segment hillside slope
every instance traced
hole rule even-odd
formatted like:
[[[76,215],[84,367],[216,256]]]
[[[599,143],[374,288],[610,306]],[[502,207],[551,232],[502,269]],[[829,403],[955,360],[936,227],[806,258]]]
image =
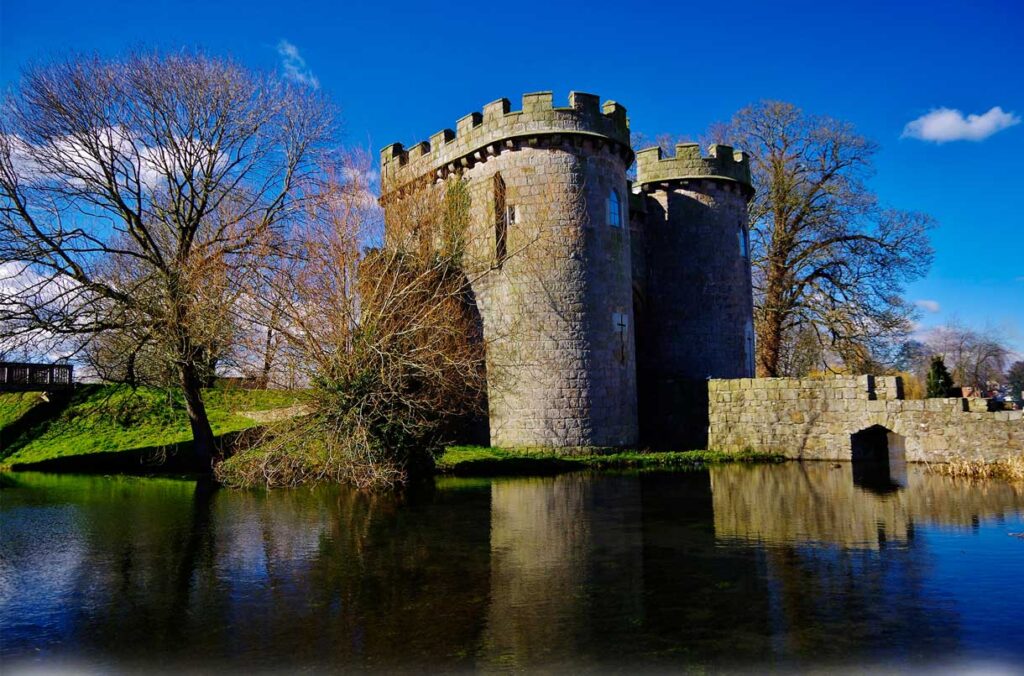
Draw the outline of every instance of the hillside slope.
[[[70,403],[55,417],[33,427],[13,440],[4,440],[5,448],[0,449],[0,462],[7,466],[35,463],[80,455],[107,454],[175,446],[191,441],[191,432],[182,399],[178,393],[149,388],[132,388],[110,385],[85,385],[77,388]],[[258,425],[262,412],[293,407],[299,402],[303,393],[286,391],[227,389],[209,389],[203,393],[214,434],[221,435],[237,432]],[[13,413],[16,404],[13,400],[3,405]]]

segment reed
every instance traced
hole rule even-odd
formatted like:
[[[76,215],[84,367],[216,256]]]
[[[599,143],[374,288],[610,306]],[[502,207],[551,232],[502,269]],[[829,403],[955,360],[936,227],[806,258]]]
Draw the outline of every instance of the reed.
[[[929,470],[943,475],[958,478],[981,479],[999,479],[1014,482],[1024,483],[1024,453],[989,462],[976,459],[957,459],[944,464],[931,465]]]

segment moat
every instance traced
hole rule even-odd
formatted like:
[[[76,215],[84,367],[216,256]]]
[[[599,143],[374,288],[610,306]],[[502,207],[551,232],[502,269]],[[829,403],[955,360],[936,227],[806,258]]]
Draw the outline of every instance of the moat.
[[[857,471],[851,465],[821,462],[752,466],[731,465],[687,473],[576,473],[544,478],[442,479],[403,496],[369,496],[338,487],[260,492],[212,490],[191,481],[19,473],[0,476],[0,646],[4,670],[25,667],[107,669],[163,665],[166,669],[221,665],[232,671],[287,668],[595,669],[724,667],[791,668],[890,666],[1024,665],[1024,606],[1018,593],[1024,562],[1024,489],[997,482],[972,483],[935,476],[914,464],[887,478]]]

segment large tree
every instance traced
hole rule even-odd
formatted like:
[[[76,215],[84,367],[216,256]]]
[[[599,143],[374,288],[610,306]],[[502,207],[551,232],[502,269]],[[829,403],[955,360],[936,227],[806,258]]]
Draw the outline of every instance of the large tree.
[[[0,285],[0,339],[29,335],[70,336],[81,345],[115,333],[120,341],[145,340],[145,349],[159,352],[173,368],[183,394],[199,460],[209,463],[214,451],[214,439],[201,394],[204,376],[231,319],[232,302],[244,292],[250,276],[281,246],[289,220],[302,206],[304,187],[314,172],[316,155],[333,135],[333,110],[317,93],[203,54],[180,52],[171,54],[139,53],[112,60],[77,56],[30,69],[5,102],[0,120],[0,256],[8,282]]]
[[[879,352],[908,332],[912,308],[900,298],[905,283],[926,273],[932,257],[926,234],[933,220],[924,214],[882,207],[866,182],[872,171],[872,158],[878,146],[856,133],[850,124],[828,117],[807,115],[789,102],[765,101],[740,110],[729,123],[713,127],[710,136],[716,141],[729,143],[750,153],[756,194],[750,205],[751,240],[757,339],[757,370],[759,376],[783,376],[786,345],[794,343],[794,336],[811,334],[821,347],[821,353],[839,356],[850,370],[871,369]]]
[[[926,334],[926,343],[933,354],[940,355],[951,368],[952,377],[957,386],[974,388],[975,392],[982,393],[991,389],[994,384],[1004,381],[1005,371],[1011,352],[1000,330],[989,326],[979,329],[969,328],[954,320],[931,330]]]

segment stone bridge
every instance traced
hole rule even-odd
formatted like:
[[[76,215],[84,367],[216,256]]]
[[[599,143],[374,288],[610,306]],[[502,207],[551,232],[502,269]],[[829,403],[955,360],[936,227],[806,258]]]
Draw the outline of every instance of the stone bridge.
[[[908,462],[945,462],[957,458],[992,460],[1024,452],[1024,411],[990,411],[987,399],[967,398],[904,399],[900,377],[836,376],[824,378],[768,378],[708,380],[709,410],[709,433],[708,448],[733,452],[749,449],[777,453],[796,459],[853,460],[898,450]]]

